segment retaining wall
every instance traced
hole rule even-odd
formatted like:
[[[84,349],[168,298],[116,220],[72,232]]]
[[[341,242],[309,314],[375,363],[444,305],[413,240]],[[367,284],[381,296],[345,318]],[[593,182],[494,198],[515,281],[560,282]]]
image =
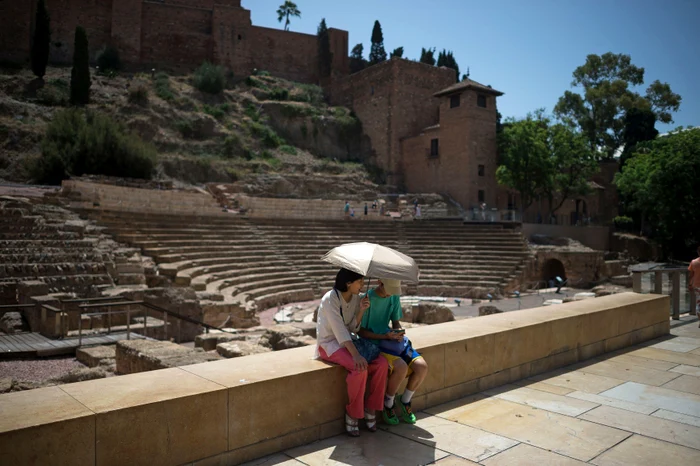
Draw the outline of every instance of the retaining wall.
[[[345,370],[312,359],[313,346],[251,356],[0,395],[0,464],[103,465],[236,464],[342,432],[345,400]],[[408,335],[429,363],[430,373],[413,400],[414,409],[418,410],[587,359],[669,333],[668,296],[625,293],[595,299],[476,318],[408,330]]]

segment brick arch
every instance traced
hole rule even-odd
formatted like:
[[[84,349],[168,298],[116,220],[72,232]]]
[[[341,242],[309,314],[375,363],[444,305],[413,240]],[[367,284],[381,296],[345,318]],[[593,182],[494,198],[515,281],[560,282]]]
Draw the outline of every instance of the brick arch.
[[[565,280],[567,278],[566,274],[566,270],[564,264],[559,259],[551,258],[543,263],[541,271],[541,279],[547,282],[551,279],[558,276]]]

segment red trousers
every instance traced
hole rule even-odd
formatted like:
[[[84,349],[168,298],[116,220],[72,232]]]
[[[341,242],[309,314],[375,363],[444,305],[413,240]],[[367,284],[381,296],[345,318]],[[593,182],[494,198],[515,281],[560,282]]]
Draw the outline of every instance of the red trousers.
[[[319,352],[322,359],[342,366],[349,372],[346,378],[348,394],[348,403],[346,407],[347,414],[356,419],[364,418],[364,410],[382,410],[388,374],[388,361],[383,357],[378,357],[369,364],[367,371],[359,371],[355,370],[353,358],[346,348],[341,348],[329,356],[319,346]],[[367,394],[367,380],[369,375],[370,381]]]

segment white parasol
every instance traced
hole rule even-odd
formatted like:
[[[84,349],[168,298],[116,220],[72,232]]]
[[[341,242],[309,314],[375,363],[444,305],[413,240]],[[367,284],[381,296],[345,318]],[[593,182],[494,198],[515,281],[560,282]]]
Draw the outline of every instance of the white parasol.
[[[414,260],[410,257],[393,249],[377,244],[365,242],[343,244],[331,250],[323,256],[322,260],[368,277],[396,279],[411,282],[419,282],[419,269]]]

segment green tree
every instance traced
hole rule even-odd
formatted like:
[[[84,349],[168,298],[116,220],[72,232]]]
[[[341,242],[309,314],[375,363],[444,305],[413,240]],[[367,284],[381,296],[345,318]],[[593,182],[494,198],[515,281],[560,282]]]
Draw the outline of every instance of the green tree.
[[[636,151],[636,147],[638,143],[655,139],[659,133],[655,128],[656,116],[652,110],[644,109],[632,108],[625,113],[623,136],[624,149],[620,157],[620,165],[621,169],[632,154]]]
[[[73,63],[71,74],[70,91],[70,101],[72,105],[80,106],[89,104],[91,82],[89,65],[88,39],[85,29],[81,26],[77,26],[75,32]]]
[[[35,28],[31,51],[31,64],[33,73],[42,80],[45,75],[49,55],[51,30],[50,32],[50,17],[45,4],[45,0],[39,0],[35,18]]]
[[[287,0],[277,9],[278,19],[280,23],[285,19],[285,26],[284,30],[287,31],[289,30],[290,22],[290,17],[301,17],[301,12],[298,8],[296,4],[291,1]]]
[[[390,57],[394,57],[403,58],[404,52],[404,47],[399,47],[395,49],[390,53]]]
[[[434,56],[435,50],[435,48],[430,49],[422,48],[421,55],[419,62],[434,66],[436,65],[436,61]]]
[[[611,159],[623,143],[624,120],[626,112],[633,108],[646,109],[653,111],[659,121],[666,123],[672,122],[671,113],[677,111],[681,102],[681,96],[672,92],[668,84],[655,81],[647,88],[644,97],[630,87],[643,85],[644,79],[644,69],[633,65],[629,55],[608,53],[600,56],[593,54],[587,56],[586,63],[574,70],[572,87],[581,87],[582,93],[567,91],[559,100],[553,112],[565,122],[577,125],[586,137],[591,148],[598,153],[600,158]]]
[[[333,57],[330,46],[330,40],[327,26],[324,18],[319,25],[317,33],[319,64],[319,73],[321,77],[329,77],[331,74]]]
[[[532,114],[528,114],[526,118],[522,120],[508,118],[498,136],[500,164],[496,172],[496,176],[498,183],[515,190],[520,194],[521,202],[521,212],[527,209],[543,190],[551,175],[551,167],[548,143],[548,133],[549,121],[544,115],[543,110],[539,110]]]
[[[438,68],[442,66],[456,70],[456,80],[459,80],[460,72],[459,67],[454,56],[452,51],[443,50],[443,51],[439,53],[437,63]]]
[[[382,29],[380,24],[378,20],[374,24],[371,40],[371,48],[369,58],[369,64],[374,65],[382,62],[387,60],[387,55],[386,51],[384,47],[384,41]]]
[[[589,182],[591,178],[599,169],[594,153],[590,148],[584,135],[570,126],[562,124],[553,124],[548,129],[548,143],[550,158],[549,166],[551,170],[543,186],[543,195],[549,200],[550,215],[554,214],[568,199],[589,194],[590,190]]]
[[[629,207],[640,212],[651,228],[652,237],[664,247],[667,254],[677,258],[689,258],[693,250],[700,242],[700,197],[697,180],[700,179],[700,128],[677,131],[651,141],[639,143],[635,155],[628,160],[621,173],[616,174],[615,183],[621,194],[630,200]]]
[[[350,56],[349,62],[350,72],[355,73],[364,69],[367,65],[367,61],[363,58],[363,54],[364,50],[363,44],[359,43],[352,50]]]

